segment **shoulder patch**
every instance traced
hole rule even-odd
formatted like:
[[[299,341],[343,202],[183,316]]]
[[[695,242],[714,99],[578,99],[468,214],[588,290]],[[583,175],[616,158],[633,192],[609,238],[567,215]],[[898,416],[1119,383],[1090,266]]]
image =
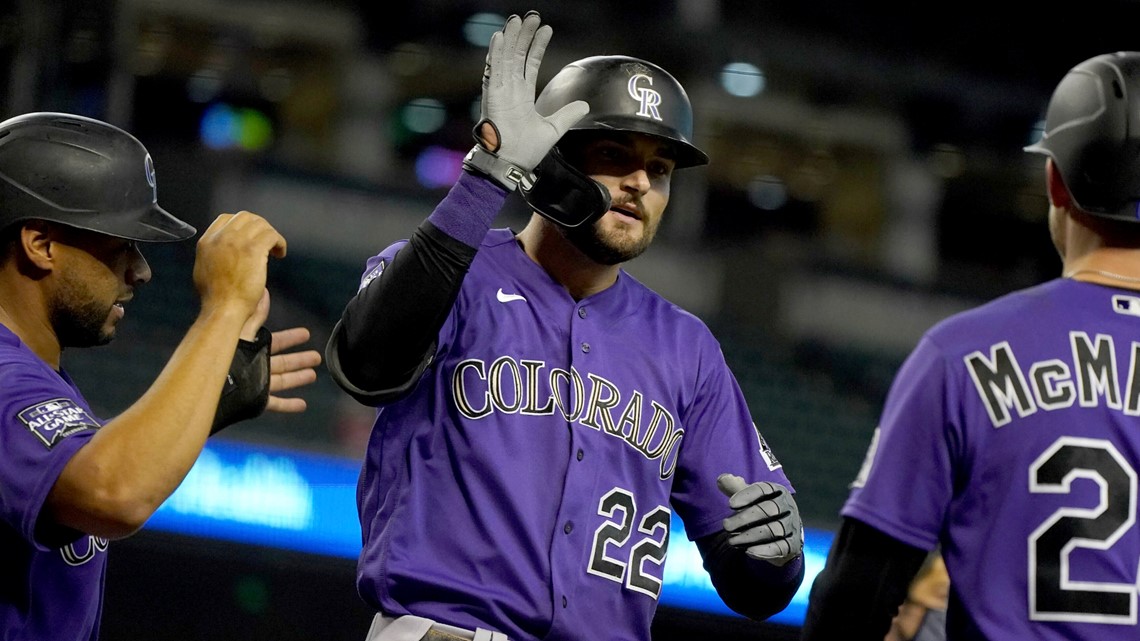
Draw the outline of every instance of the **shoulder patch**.
[[[17,415],[21,422],[50,449],[63,439],[77,432],[89,429],[97,429],[100,425],[86,410],[68,398],[57,398],[22,409]]]
[[[753,427],[759,442],[759,451],[762,458],[770,470],[780,469],[782,465],[776,458],[771,448],[755,423],[753,421]]]
[[[862,488],[865,484],[873,466],[875,455],[877,450],[880,433],[880,427],[876,427],[874,431],[863,462],[861,467],[854,481],[849,485],[849,489]]]
[[[365,287],[382,274],[386,266],[386,261],[382,260],[363,277],[357,291],[363,290]]]

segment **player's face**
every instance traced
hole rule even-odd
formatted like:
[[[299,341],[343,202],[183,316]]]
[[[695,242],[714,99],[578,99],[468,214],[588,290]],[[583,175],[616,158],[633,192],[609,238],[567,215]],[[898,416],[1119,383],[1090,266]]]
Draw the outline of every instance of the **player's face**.
[[[572,161],[587,174],[608,189],[612,201],[610,210],[592,225],[565,230],[567,237],[584,253],[597,263],[611,265],[623,263],[637,257],[647,249],[656,233],[670,196],[670,182],[675,163],[671,145],[657,138],[640,134],[608,134],[584,139],[572,152]]]
[[[133,241],[80,230],[66,230],[60,237],[58,244],[60,255],[57,283],[50,301],[49,315],[61,346],[68,347],[88,347],[106,344],[114,338],[117,324],[124,316],[124,303],[132,298],[134,288],[148,281],[151,276],[150,268]]]

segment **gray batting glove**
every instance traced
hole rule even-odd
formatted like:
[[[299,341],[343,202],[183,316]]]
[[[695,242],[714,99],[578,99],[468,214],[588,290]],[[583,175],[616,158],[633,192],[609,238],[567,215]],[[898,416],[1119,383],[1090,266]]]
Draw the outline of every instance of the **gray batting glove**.
[[[567,130],[589,112],[589,105],[584,101],[574,101],[546,118],[534,109],[538,71],[545,51],[552,35],[552,27],[542,24],[538,12],[530,11],[523,17],[511,15],[502,29],[492,35],[487,56],[482,88],[481,119],[473,132],[478,143],[465,158],[464,166],[487,175],[509,190],[514,190],[520,182],[534,181],[532,171]],[[493,149],[479,133],[484,124],[489,124],[495,131]]]
[[[729,504],[737,513],[723,521],[723,528],[730,533],[729,543],[735,547],[743,549],[748,556],[782,566],[802,554],[804,542],[802,524],[798,509],[789,489],[779,484],[765,481],[748,484],[739,475],[721,474],[717,480],[718,487],[729,499]]]

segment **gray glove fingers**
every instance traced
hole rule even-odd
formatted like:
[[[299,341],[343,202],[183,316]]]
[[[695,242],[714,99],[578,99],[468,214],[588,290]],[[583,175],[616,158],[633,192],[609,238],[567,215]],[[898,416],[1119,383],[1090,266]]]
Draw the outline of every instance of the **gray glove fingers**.
[[[761,481],[749,485],[734,494],[730,499],[729,503],[731,508],[738,509],[762,501],[775,498],[781,495],[786,497],[788,494],[787,490],[781,485],[774,483],[765,481]]]
[[[529,48],[530,42],[533,37],[533,30],[537,29],[537,20],[529,18],[525,20],[517,15],[511,15],[503,27],[504,39],[502,53],[504,54],[502,59],[495,62],[508,65],[513,69],[521,69],[521,65],[525,58],[526,52]],[[528,19],[532,28],[528,29]]]
[[[589,104],[584,101],[579,100],[566,105],[550,116],[546,119],[554,129],[559,139],[566,131],[589,113],[590,109]]]
[[[522,19],[516,41],[511,52],[520,64],[526,61],[533,46],[536,36],[542,25],[541,19],[538,13],[531,11],[526,14]],[[547,27],[548,32],[551,29]]]
[[[484,93],[492,86],[502,86],[506,54],[506,43],[507,37],[502,30],[493,33],[488,49],[483,85]]]
[[[748,557],[782,566],[799,555],[803,548],[803,531],[797,507],[789,489],[780,484],[764,481],[748,484],[741,477],[731,474],[721,474],[717,480],[718,487],[729,499],[729,504],[736,512],[723,521],[723,527],[729,534],[728,542],[735,547],[742,548]]]
[[[725,519],[723,524],[725,529],[730,532],[737,532],[749,527],[787,520],[791,520],[795,508],[786,503],[782,504],[776,501],[764,501],[738,511],[731,516]]]
[[[782,520],[777,520],[770,522],[758,524],[752,523],[741,529],[730,531],[729,543],[737,546],[760,543],[767,543],[787,538],[792,534],[790,524]]]
[[[750,557],[759,560],[767,561],[781,567],[797,555],[787,539],[783,539],[775,542],[762,545],[752,546],[745,550],[745,554]]]
[[[488,114],[488,95],[497,70],[502,66],[498,62],[502,57],[502,49],[504,36],[502,31],[496,31],[492,36],[488,46],[488,51],[485,60],[485,66],[482,78],[482,92],[480,102],[480,108],[481,118],[486,118]]]
[[[553,31],[549,25],[542,25],[535,33],[526,55],[526,61],[524,75],[527,82],[528,89],[533,93],[536,87],[537,83],[538,72],[543,58],[548,45],[551,40]]]
[[[488,50],[485,59],[485,67],[483,77],[483,88],[486,89],[494,69],[496,68],[498,60],[501,59],[501,54],[504,36],[502,31],[496,31],[492,35],[488,45]]]
[[[723,473],[718,476],[717,481],[718,489],[726,496],[731,498],[735,494],[746,487],[747,484],[742,477],[727,473]]]

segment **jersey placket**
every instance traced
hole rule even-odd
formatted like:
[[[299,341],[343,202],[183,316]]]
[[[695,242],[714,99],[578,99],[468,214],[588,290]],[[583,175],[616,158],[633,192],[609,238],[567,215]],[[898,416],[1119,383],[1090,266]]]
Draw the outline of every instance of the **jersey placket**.
[[[577,588],[586,575],[589,558],[590,535],[586,527],[586,520],[592,513],[590,504],[598,468],[601,462],[595,452],[591,452],[579,421],[587,408],[588,398],[580,398],[580,405],[568,421],[567,428],[570,434],[569,463],[564,481],[556,529],[551,547],[551,582],[553,605],[551,628],[547,638],[579,638],[589,615],[589,603],[579,603],[575,599]],[[591,342],[593,318],[597,310],[580,301],[573,309],[569,321],[568,369],[586,373],[597,369],[590,364],[598,361]]]

